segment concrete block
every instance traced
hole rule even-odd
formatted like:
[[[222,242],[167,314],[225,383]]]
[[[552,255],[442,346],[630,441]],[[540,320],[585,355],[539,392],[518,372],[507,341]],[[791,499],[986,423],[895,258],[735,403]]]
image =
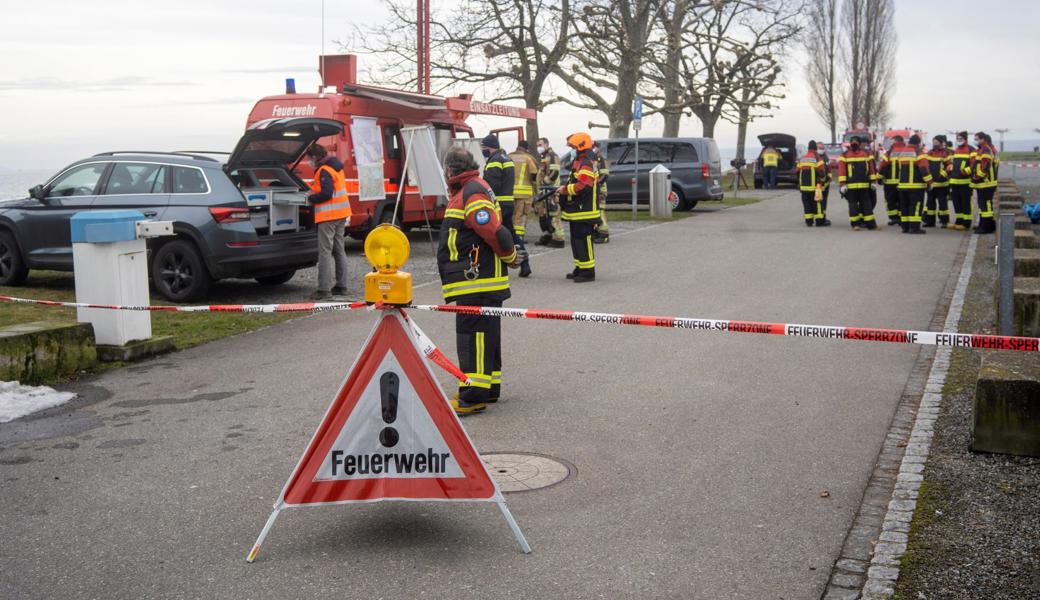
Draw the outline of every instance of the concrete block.
[[[1015,277],[1040,277],[1040,249],[1016,249],[1014,253],[1015,264],[1014,273]]]
[[[1027,230],[1020,230],[1016,229],[1014,233],[1014,245],[1016,249],[1020,248],[1033,249],[1040,249],[1040,238],[1037,237],[1033,231]]]
[[[1015,277],[1013,288],[1013,304],[1014,326],[1016,335],[1032,337],[1040,337],[1040,278],[1034,277]]]
[[[172,336],[160,336],[143,340],[133,341],[123,345],[97,345],[97,359],[104,362],[121,361],[130,362],[174,351],[176,347]]]
[[[65,379],[79,371],[94,366],[97,359],[92,328],[90,324],[37,321],[0,328],[0,380],[17,381],[28,384],[34,384]]]
[[[975,451],[1034,456],[1040,457],[1040,364],[1032,353],[1006,352],[994,352],[984,355],[977,384],[974,405],[974,424],[971,448]]]

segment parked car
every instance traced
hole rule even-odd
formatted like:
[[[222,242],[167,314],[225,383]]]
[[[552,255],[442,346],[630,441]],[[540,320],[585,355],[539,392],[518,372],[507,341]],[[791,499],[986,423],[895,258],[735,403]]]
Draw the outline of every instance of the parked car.
[[[723,199],[721,158],[716,142],[710,138],[639,138],[638,189],[637,204],[649,204],[649,171],[660,163],[670,170],[672,187],[669,197],[673,210],[691,210],[701,200],[719,200]],[[605,151],[609,166],[607,203],[631,205],[631,182],[635,168],[635,138],[630,138],[599,140],[600,147]]]
[[[33,187],[28,198],[0,203],[0,285],[18,285],[24,282],[30,269],[73,270],[70,218],[76,212],[107,209],[137,209],[150,219],[173,221],[176,236],[148,239],[150,277],[157,291],[166,299],[177,302],[195,301],[205,296],[213,280],[228,278],[250,278],[268,286],[288,282],[297,270],[317,263],[317,240],[306,196],[309,187],[290,169],[314,140],[341,132],[343,125],[334,120],[311,118],[271,119],[249,128],[225,163],[201,154],[151,152],[107,152],[74,162],[43,184]],[[297,222],[276,227],[270,213],[264,218],[265,207],[251,207],[242,193],[260,186],[285,207],[297,206]]]
[[[835,172],[834,178],[837,178],[838,159],[845,150],[845,149],[842,143],[821,143],[820,144],[824,153],[827,155],[830,168]]]
[[[796,166],[799,156],[805,153],[804,147],[797,145],[795,137],[789,134],[779,133],[770,133],[757,136],[763,148],[771,146],[777,150],[781,155],[777,170],[776,184],[785,183],[797,185],[797,177]],[[754,172],[754,189],[760,189],[763,185],[763,170],[762,161],[760,157],[755,161]]]

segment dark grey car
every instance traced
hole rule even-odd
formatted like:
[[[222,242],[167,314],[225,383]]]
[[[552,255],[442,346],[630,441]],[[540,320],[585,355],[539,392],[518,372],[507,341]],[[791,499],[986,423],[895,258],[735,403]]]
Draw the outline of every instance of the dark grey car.
[[[674,210],[690,210],[701,200],[719,200],[723,198],[721,157],[715,140],[708,138],[639,138],[638,190],[637,203],[649,203],[649,171],[658,164],[662,164],[671,171],[672,191],[668,198]],[[606,153],[610,173],[608,179],[608,203],[631,203],[631,182],[635,168],[635,138],[630,138],[599,140],[600,146]]]
[[[0,285],[17,285],[24,282],[30,269],[73,270],[70,217],[81,210],[135,209],[154,220],[173,221],[175,236],[148,240],[150,273],[155,289],[168,300],[181,302],[203,298],[214,280],[226,278],[253,278],[262,284],[275,285],[289,281],[297,269],[313,266],[317,260],[317,240],[308,207],[303,207],[298,228],[274,232],[251,209],[241,188],[264,186],[284,195],[306,196],[309,187],[292,172],[292,166],[315,139],[342,131],[342,123],[324,119],[272,119],[248,130],[226,163],[207,156],[181,153],[107,152],[71,164],[45,183],[30,190],[30,198],[0,202]]]

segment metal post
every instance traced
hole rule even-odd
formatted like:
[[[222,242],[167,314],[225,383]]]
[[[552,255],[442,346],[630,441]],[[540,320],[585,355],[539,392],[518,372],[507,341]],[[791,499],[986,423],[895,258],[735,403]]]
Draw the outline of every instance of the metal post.
[[[496,503],[501,511],[522,551],[522,552],[526,554],[531,552],[531,549],[523,534],[508,508],[503,500],[496,502]]]
[[[998,219],[998,240],[997,257],[999,294],[998,299],[998,316],[999,334],[1007,336],[1013,335],[1014,326],[1013,317],[1014,252],[1014,213],[1000,212]]]
[[[275,521],[281,509],[280,507],[275,507],[264,526],[255,543],[251,549],[246,559],[248,563],[252,563],[254,561],[259,550]]]
[[[635,131],[634,164],[634,168],[632,184],[632,198],[631,202],[632,218],[634,221],[637,217],[637,202],[638,180],[639,152],[639,130],[637,127]]]

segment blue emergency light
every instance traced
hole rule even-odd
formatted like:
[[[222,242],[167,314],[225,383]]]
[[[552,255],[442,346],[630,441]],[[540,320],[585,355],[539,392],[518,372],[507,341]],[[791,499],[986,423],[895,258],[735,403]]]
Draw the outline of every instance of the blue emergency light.
[[[286,78],[285,82],[285,86],[286,94],[296,94],[295,82],[295,78]]]

